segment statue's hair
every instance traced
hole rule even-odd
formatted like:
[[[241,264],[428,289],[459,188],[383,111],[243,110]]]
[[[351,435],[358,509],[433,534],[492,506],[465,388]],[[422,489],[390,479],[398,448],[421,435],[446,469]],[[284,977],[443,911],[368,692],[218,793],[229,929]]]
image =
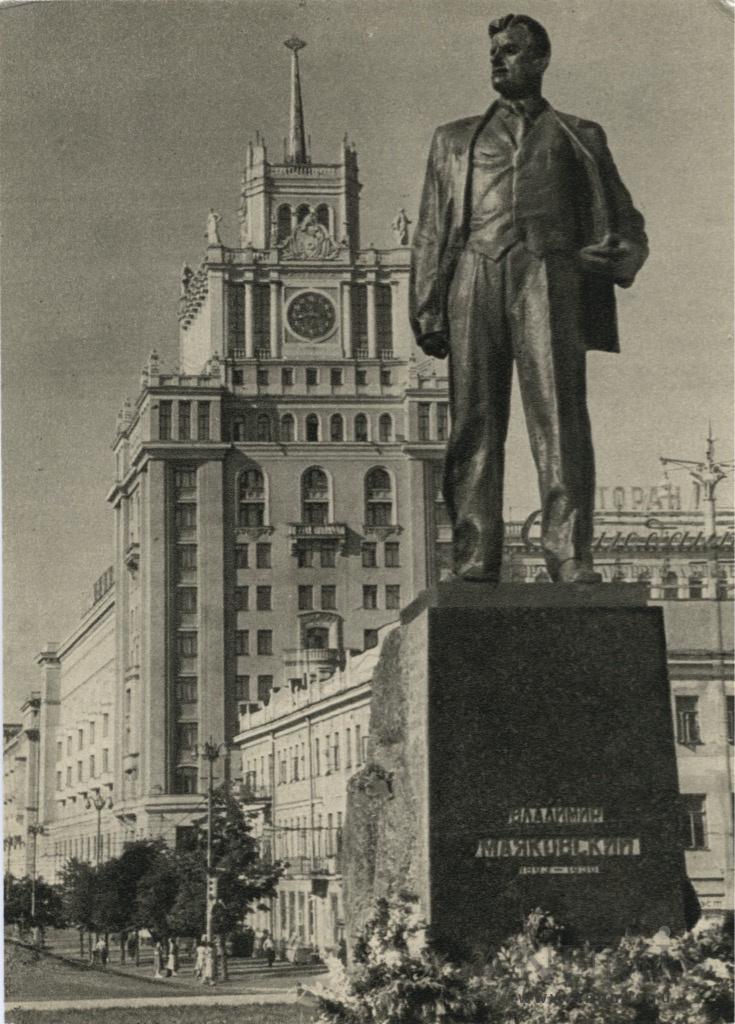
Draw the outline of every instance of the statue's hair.
[[[534,45],[539,55],[549,57],[551,53],[551,44],[549,36],[546,30],[539,22],[527,15],[519,15],[509,14],[491,22],[488,29],[490,38],[514,25],[525,25],[533,39]]]

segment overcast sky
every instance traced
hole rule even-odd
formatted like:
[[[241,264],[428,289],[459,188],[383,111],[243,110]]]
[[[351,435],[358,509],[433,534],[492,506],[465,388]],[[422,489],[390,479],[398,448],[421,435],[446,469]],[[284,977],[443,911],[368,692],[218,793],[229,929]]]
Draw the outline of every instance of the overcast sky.
[[[345,131],[356,142],[362,182],[362,244],[391,245],[390,221],[401,205],[414,220],[428,144],[436,124],[483,111],[490,99],[487,22],[507,10],[486,0],[141,0],[49,0],[0,9],[0,298],[2,303],[4,600],[6,720],[16,718],[19,699],[37,684],[34,656],[47,639],[61,639],[74,627],[82,595],[112,560],[112,514],[104,499],[113,473],[111,445],[117,411],[126,395],[136,397],[141,367],[154,346],[170,367],[176,359],[179,275],[183,261],[197,265],[203,253],[206,212],[211,205],[221,212],[224,241],[236,245],[239,178],[247,142],[260,129],[277,161],[287,129],[290,54],[281,44],[294,32],[308,42],[300,57],[306,118],[315,161],[333,162]],[[732,457],[732,25],[725,2],[702,0],[528,0],[521,8],[547,25],[554,49],[544,91],[555,107],[602,123],[620,170],[648,224],[652,255],[632,290],[618,294],[623,354],[589,356],[590,401],[600,484],[646,485],[660,480],[659,455],[699,458],[710,418],[724,459]],[[507,496],[516,519],[537,508],[533,470],[517,400],[509,444]]]

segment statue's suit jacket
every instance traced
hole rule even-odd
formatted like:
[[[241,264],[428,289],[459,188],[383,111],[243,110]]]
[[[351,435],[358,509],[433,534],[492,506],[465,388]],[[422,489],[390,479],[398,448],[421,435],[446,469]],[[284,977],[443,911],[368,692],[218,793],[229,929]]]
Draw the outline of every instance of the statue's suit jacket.
[[[610,231],[633,245],[640,269],[649,253],[642,215],[636,210],[616,168],[602,128],[595,123],[548,108],[575,153],[574,180],[555,172],[554,151],[519,151],[515,172],[514,220],[522,245],[541,258],[555,252],[577,252],[583,246],[601,242]],[[497,107],[495,102],[484,115],[452,122],[435,130],[412,250],[409,320],[417,339],[435,332],[449,337],[447,295],[457,261],[467,241],[472,203],[471,189],[474,143]],[[605,275],[585,272],[582,319],[587,349],[619,351],[613,280]],[[570,203],[576,216],[569,218]]]

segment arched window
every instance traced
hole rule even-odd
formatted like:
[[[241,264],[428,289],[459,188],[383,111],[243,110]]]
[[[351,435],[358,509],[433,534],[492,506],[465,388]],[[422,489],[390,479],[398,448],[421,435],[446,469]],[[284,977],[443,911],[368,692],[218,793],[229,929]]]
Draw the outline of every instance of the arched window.
[[[257,421],[257,440],[260,442],[267,442],[271,440],[271,432],[270,417],[266,414],[259,414]]]
[[[238,523],[239,527],[261,526],[265,524],[265,488],[263,475],[259,470],[251,469],[243,472],[240,477],[238,493]]]
[[[393,522],[393,499],[391,478],[385,469],[375,468],[366,475],[365,482],[365,525],[372,526],[387,526]]]
[[[238,418],[233,423],[232,433],[234,441],[243,441],[246,439],[245,432],[245,423],[244,419]]]
[[[356,442],[368,442],[368,421],[365,414],[360,413],[356,415],[354,423],[355,439]]]
[[[343,417],[339,414],[333,414],[330,419],[330,440],[333,442],[342,442],[344,439],[344,422]]]
[[[309,414],[306,418],[306,442],[319,442],[319,417],[315,414]]]
[[[293,414],[285,414],[281,420],[281,430],[280,434],[282,442],[293,442],[295,439],[295,420]]]
[[[678,598],[678,578],[676,572],[672,571],[667,571],[662,578],[662,599],[667,600],[674,600]]]
[[[283,204],[278,208],[277,219],[277,243],[284,242],[290,236],[292,228],[291,223],[292,218],[291,209],[288,204]]]
[[[299,225],[310,212],[310,208],[308,204],[301,204],[297,209],[296,218]]]
[[[315,211],[316,220],[321,225],[329,232],[330,230],[330,211],[328,205],[324,204],[320,204]]]
[[[305,471],[302,477],[302,523],[312,525],[326,525],[329,521],[329,490],[328,479],[324,471],[317,467],[311,467]]]
[[[379,423],[379,442],[388,443],[392,441],[393,433],[393,422],[390,414],[384,414],[380,416]]]

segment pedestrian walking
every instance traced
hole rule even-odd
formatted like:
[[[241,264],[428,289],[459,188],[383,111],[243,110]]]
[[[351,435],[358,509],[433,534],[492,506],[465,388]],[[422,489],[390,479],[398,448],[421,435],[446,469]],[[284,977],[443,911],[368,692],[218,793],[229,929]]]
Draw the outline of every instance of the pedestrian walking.
[[[107,946],[104,937],[100,936],[97,941],[94,948],[94,960],[102,966],[105,966],[107,961]]]
[[[272,938],[267,931],[264,934],[263,945],[263,949],[267,962],[267,967],[272,967],[276,958],[276,952],[275,945]]]
[[[153,954],[154,976],[155,979],[159,979],[164,975],[162,975],[164,960],[164,951],[163,946],[160,940],[157,940],[154,946]]]
[[[207,984],[214,987],[216,976],[216,957],[213,943],[207,941],[205,945],[204,962],[204,966],[202,978],[202,984]]]
[[[205,961],[205,943],[203,939],[200,939],[196,947],[195,976],[201,981],[203,977]]]
[[[169,944],[169,950],[167,960],[167,976],[177,976],[178,972],[178,959],[178,945],[175,939],[172,939]]]

